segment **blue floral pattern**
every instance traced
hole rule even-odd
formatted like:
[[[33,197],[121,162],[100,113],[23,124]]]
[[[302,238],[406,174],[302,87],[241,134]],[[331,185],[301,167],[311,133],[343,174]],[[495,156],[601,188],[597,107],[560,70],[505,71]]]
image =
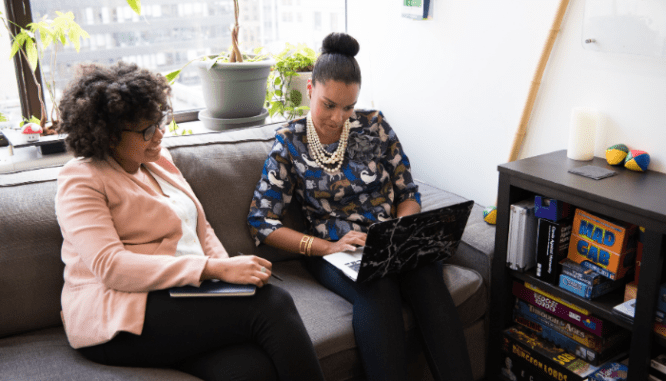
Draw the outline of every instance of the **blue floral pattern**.
[[[345,158],[340,171],[330,174],[324,171],[309,154],[306,133],[306,118],[296,119],[277,130],[275,142],[265,163],[263,171],[254,193],[248,217],[250,230],[258,246],[271,233],[282,226],[281,219],[294,194],[301,203],[308,223],[309,233],[321,238],[336,241],[351,230],[366,232],[368,226],[375,222],[395,218],[397,205],[406,200],[414,200],[421,204],[418,189],[411,176],[410,164],[395,133],[386,121],[381,112],[372,110],[356,110],[350,118],[351,126]],[[331,153],[337,148],[338,142],[323,147]]]

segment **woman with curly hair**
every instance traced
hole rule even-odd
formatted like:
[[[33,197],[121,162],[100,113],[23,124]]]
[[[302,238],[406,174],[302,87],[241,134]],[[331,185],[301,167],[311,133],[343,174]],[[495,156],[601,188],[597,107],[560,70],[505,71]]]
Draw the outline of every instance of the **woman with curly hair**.
[[[319,282],[354,305],[352,321],[356,341],[368,380],[408,380],[402,308],[404,302],[411,306],[431,371],[436,380],[472,381],[472,370],[462,326],[453,300],[443,278],[442,264],[437,262],[409,271],[362,283],[355,283],[321,256],[342,251],[354,251],[357,246],[364,246],[369,225],[377,222],[420,212],[420,195],[411,175],[410,164],[395,133],[380,111],[372,110],[355,110],[361,83],[361,70],[354,56],[359,52],[359,43],[352,37],[343,33],[333,33],[324,38],[322,52],[315,63],[308,95],[311,99],[310,113],[304,118],[296,119],[277,131],[274,145],[265,163],[263,174],[256,187],[248,216],[248,225],[257,245],[263,243],[306,256],[307,267]],[[293,196],[300,202],[310,228],[305,234],[283,226],[281,219]]]
[[[206,219],[201,204],[161,143],[170,111],[169,100],[170,88],[165,78],[132,64],[119,63],[109,67],[93,64],[83,65],[62,96],[60,130],[67,135],[66,144],[75,157],[62,168],[58,177],[56,210],[63,237],[64,285],[61,296],[63,320],[69,343],[89,360],[108,365],[176,368],[207,380],[322,380],[323,376],[310,339],[288,292],[268,284],[272,263],[256,256],[238,256],[230,258]],[[207,278],[240,284],[254,284],[259,288],[252,298],[170,298],[168,289],[175,286],[198,285]]]

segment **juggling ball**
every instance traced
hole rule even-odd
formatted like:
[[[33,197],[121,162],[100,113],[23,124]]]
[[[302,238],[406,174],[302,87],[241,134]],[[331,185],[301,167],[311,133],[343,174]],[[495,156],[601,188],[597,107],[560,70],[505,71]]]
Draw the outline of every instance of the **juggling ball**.
[[[483,210],[483,217],[484,221],[490,224],[495,225],[496,223],[497,211],[495,206],[491,206],[486,208]]]
[[[626,157],[624,166],[629,169],[634,171],[643,172],[647,170],[650,162],[650,157],[648,153],[644,151],[636,150],[631,150]]]
[[[605,156],[606,154],[606,159],[609,165],[622,165],[624,162],[629,150],[627,146],[623,144],[616,144],[606,149]]]

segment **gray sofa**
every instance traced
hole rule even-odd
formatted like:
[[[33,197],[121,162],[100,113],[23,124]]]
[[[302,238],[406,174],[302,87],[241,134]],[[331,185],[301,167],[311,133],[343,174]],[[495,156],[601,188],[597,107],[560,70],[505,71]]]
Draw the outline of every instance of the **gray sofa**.
[[[69,346],[60,320],[60,294],[63,282],[63,264],[60,259],[61,234],[54,214],[54,199],[59,166],[0,175],[0,379],[17,381],[56,380],[192,380],[196,378],[174,370],[102,366],[87,360]],[[363,372],[351,326],[352,306],[316,282],[308,273],[298,255],[279,252],[267,246],[255,248],[247,229],[245,220],[254,187],[261,173],[263,163],[272,145],[276,124],[227,132],[165,138],[164,143],[199,198],[216,233],[230,253],[242,252],[260,255],[274,262],[274,272],[283,278],[284,282],[272,281],[291,293],[313,342],[327,380],[364,380]],[[494,244],[495,228],[482,221],[482,206],[475,205],[460,246],[455,256],[447,262],[443,275],[452,293],[465,328],[465,333],[476,379],[483,379],[487,341],[487,319],[490,272]],[[405,308],[407,340],[411,348],[410,380],[431,379],[420,348],[409,309]],[[460,196],[420,183],[424,210],[465,200]],[[288,211],[286,224],[297,229],[303,228],[295,202]]]

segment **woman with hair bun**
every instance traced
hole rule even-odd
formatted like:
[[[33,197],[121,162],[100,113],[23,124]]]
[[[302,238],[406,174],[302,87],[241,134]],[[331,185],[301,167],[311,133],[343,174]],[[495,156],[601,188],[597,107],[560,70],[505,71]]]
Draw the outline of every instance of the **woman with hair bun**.
[[[293,120],[276,132],[276,139],[254,193],[248,217],[248,225],[257,245],[264,243],[285,250],[305,255],[308,268],[318,281],[353,304],[353,329],[368,380],[408,380],[402,309],[403,300],[412,307],[430,368],[436,380],[472,380],[471,366],[461,323],[455,305],[443,279],[442,263],[433,263],[411,271],[359,284],[352,281],[320,256],[341,251],[352,251],[365,244],[367,228],[373,223],[420,212],[420,195],[411,175],[410,164],[396,135],[380,111],[355,109],[361,84],[361,71],[355,57],[359,50],[359,43],[352,37],[343,33],[333,33],[324,38],[322,52],[315,64],[308,93],[311,100],[311,110],[305,118]],[[308,233],[304,234],[283,226],[281,219],[294,194],[301,203],[308,225]]]
[[[64,284],[61,296],[63,322],[70,345],[88,359],[105,365],[176,368],[206,380],[323,380],[323,375],[311,341],[290,295],[285,291],[269,284],[272,263],[256,256],[230,257],[208,222],[201,204],[161,143],[170,114],[170,88],[165,77],[134,65],[120,62],[109,67],[96,64],[84,64],[62,95],[60,131],[68,134],[66,144],[76,158],[69,161],[59,172],[55,210],[63,237]],[[245,298],[171,298],[168,289],[175,286],[198,285],[209,278],[238,284],[254,284],[259,288],[254,296]]]

